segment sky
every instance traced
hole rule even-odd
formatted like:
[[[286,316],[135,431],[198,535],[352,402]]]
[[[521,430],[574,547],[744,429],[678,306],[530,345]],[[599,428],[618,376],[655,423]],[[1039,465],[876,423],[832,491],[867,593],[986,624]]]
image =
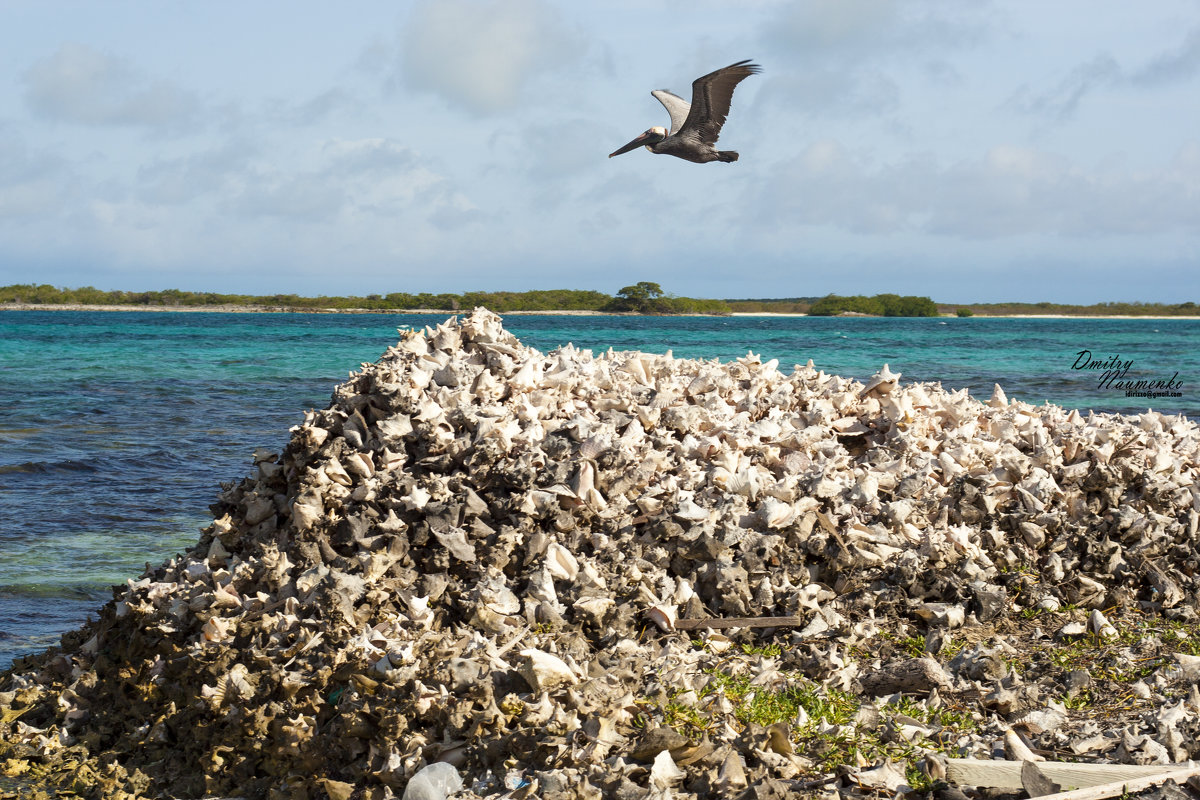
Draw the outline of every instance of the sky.
[[[548,0],[418,0],[411,2],[0,1],[0,282],[110,289],[349,295],[573,288],[608,292],[645,279],[678,296],[758,298],[889,293],[926,295],[942,302],[1200,302],[1200,2],[1103,0],[908,0],[653,0],[585,3]],[[640,149],[609,160],[606,155],[668,116],[649,91],[665,87],[687,98],[694,78],[745,58],[763,68],[738,86],[718,147],[740,152],[739,162],[698,165]]]

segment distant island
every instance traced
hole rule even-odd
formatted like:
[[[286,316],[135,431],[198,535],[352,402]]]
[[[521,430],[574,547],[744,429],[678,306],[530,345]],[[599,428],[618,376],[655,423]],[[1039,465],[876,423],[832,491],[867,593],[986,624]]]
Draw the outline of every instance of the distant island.
[[[1200,306],[1191,301],[1173,304],[1126,302],[1110,302],[1088,305],[1049,303],[938,303],[927,297],[890,294],[759,299],[707,299],[676,296],[665,292],[658,283],[643,281],[620,289],[615,295],[589,290],[537,290],[518,292],[410,293],[303,297],[295,294],[249,295],[169,290],[137,292],[100,290],[92,287],[69,289],[47,285],[21,284],[0,287],[0,309],[34,307],[107,307],[194,310],[333,312],[456,312],[484,306],[498,313],[619,313],[673,315],[704,314],[799,314],[817,316],[935,317],[940,316],[1076,316],[1187,317],[1200,316]]]

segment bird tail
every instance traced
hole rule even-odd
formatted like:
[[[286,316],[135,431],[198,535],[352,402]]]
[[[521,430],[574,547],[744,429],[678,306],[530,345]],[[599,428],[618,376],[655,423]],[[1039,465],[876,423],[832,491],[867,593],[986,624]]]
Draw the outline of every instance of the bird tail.
[[[718,161],[729,163],[737,161],[740,155],[735,151],[717,151]]]

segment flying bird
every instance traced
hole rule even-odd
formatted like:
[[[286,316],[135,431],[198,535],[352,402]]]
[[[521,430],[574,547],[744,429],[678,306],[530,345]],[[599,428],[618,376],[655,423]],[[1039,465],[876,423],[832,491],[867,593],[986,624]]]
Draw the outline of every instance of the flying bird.
[[[733,92],[740,81],[761,71],[760,67],[746,59],[698,78],[693,82],[691,103],[667,90],[655,90],[650,93],[663,104],[671,118],[671,131],[659,126],[652,127],[627,144],[610,154],[610,158],[630,151],[644,145],[651,153],[672,155],[696,163],[737,161],[739,156],[736,151],[719,151],[714,147],[730,109]]]

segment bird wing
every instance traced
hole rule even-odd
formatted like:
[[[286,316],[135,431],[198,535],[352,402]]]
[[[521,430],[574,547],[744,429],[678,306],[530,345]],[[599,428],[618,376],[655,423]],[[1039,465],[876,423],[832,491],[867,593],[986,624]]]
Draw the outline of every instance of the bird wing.
[[[746,59],[696,79],[693,83],[692,103],[686,119],[681,127],[681,132],[697,136],[710,145],[715,143],[728,114],[734,89],[740,81],[761,71],[761,67]]]
[[[687,101],[667,90],[654,90],[650,94],[660,101],[670,115],[671,121],[670,133],[674,134],[684,125],[691,107]]]

